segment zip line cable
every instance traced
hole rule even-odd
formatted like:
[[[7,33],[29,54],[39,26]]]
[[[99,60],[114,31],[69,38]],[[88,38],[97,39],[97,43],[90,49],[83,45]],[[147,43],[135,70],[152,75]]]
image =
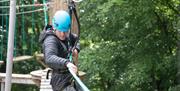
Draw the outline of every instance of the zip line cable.
[[[47,3],[43,4],[35,4],[23,5],[16,5],[16,9],[17,8],[30,7],[35,7],[48,6],[50,5],[50,3]],[[11,6],[0,6],[0,8],[9,8]]]
[[[9,28],[9,16],[6,16],[6,40],[8,40],[8,36]],[[6,47],[8,48],[8,43],[6,43]]]
[[[17,13],[16,14],[16,15],[25,14],[37,12],[42,11],[44,11],[44,13],[49,9],[48,5],[49,7],[50,3],[45,3],[45,2],[42,4],[38,4],[26,5],[16,6],[16,8],[22,7],[26,6],[24,7],[35,7],[44,6],[43,9],[39,9],[35,10],[34,9],[30,11],[25,11]],[[8,8],[10,6],[0,6],[0,8]],[[5,16],[10,14],[0,14],[0,16]],[[47,20],[46,19],[46,21],[47,21]]]
[[[21,12],[16,13],[16,15],[27,14],[37,12],[44,11],[44,9],[36,9],[38,10],[33,10],[29,11]],[[0,16],[5,16],[10,14],[0,14]]]

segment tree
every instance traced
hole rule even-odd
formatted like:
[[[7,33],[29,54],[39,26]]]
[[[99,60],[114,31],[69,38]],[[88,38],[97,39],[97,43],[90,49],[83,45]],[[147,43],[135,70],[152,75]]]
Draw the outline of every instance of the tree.
[[[156,91],[169,91],[176,87],[177,85],[176,81],[177,67],[175,66],[177,62],[176,56],[178,36],[176,28],[179,14],[178,9],[180,1],[176,0],[164,0],[166,1],[158,0],[160,1],[146,0],[147,1],[141,0],[138,1],[134,0],[128,0],[124,1],[118,0],[97,0],[99,1],[92,0],[88,0],[80,5],[81,12],[80,12],[82,28],[82,35],[81,39],[88,42],[89,45],[82,49],[80,58],[81,62],[81,68],[87,71],[88,76],[89,86],[95,91],[104,91],[108,90],[115,91]]]

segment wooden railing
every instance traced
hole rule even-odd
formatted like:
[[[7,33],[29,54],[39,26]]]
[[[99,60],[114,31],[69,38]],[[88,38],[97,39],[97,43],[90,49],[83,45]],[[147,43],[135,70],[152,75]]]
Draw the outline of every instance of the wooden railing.
[[[52,91],[50,84],[50,79],[46,79],[46,74],[48,69],[49,69],[45,63],[43,62],[44,58],[43,54],[36,54],[33,56],[21,56],[13,58],[13,62],[16,63],[16,62],[25,61],[33,59],[37,60],[37,62],[38,62],[45,67],[47,68],[43,70],[39,70],[33,71],[29,74],[12,74],[12,83],[19,84],[32,84],[38,86],[40,89],[40,91]],[[5,81],[6,73],[0,73],[0,77],[1,91],[4,91]],[[84,80],[84,77],[86,73],[85,73],[81,71],[77,72],[80,74],[78,74],[82,80],[83,78]],[[48,78],[51,78],[51,74],[50,77]],[[2,62],[3,64],[3,61]]]

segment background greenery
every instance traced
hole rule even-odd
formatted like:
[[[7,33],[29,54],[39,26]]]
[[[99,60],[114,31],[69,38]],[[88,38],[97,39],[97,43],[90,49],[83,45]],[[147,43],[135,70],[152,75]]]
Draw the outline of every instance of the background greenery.
[[[178,73],[178,64],[180,63],[179,56],[179,50],[180,44],[179,40],[180,20],[180,0],[83,0],[78,6],[79,13],[81,25],[81,49],[79,61],[79,68],[87,73],[86,78],[84,81],[87,86],[93,91],[177,91],[180,89],[179,80],[180,75]],[[30,54],[41,51],[41,47],[38,42],[38,37],[40,32],[43,28],[44,20],[43,12],[39,13],[34,13],[34,17],[32,14],[28,15],[24,15],[25,22],[24,34],[28,35],[24,37],[25,43],[23,43],[23,38],[22,33],[23,26],[21,25],[23,22],[22,15],[17,16],[16,36],[17,40],[21,39],[21,43],[17,42],[16,44],[17,46],[15,50],[17,55]],[[28,62],[23,62],[15,64],[14,69],[13,69],[15,73],[28,73],[33,70],[40,69],[40,65],[33,61],[32,63]],[[5,49],[6,45],[6,37],[5,33],[1,31],[0,35],[4,36],[3,48]],[[26,91],[38,91],[36,87],[28,86]],[[16,85],[13,91],[21,91],[23,87]],[[0,18],[1,21],[4,20],[3,27],[6,28],[6,16]],[[28,4],[34,3],[30,0],[23,0],[23,3]],[[36,18],[34,20],[35,24],[32,24],[32,17]],[[21,4],[22,0],[20,0],[16,3]],[[6,50],[3,50],[3,54],[6,54]],[[2,10],[1,13],[6,12],[6,10]],[[33,25],[36,29],[31,29]],[[7,55],[3,55],[4,60]],[[37,0],[41,3],[43,1]],[[27,30],[31,32],[25,31]],[[2,44],[2,40],[0,43]]]

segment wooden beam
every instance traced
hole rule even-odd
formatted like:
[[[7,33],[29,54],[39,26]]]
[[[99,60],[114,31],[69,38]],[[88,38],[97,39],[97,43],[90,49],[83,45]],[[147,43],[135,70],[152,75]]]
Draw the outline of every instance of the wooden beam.
[[[44,58],[44,54],[42,53],[38,54],[35,54],[36,57],[42,59]]]
[[[27,55],[15,57],[13,58],[13,62],[25,61],[28,60],[32,59],[36,57],[39,59],[43,59],[43,54],[37,54],[34,56],[29,56]],[[5,61],[1,61],[0,59],[0,64],[3,64],[4,62]]]
[[[13,60],[15,62],[27,60],[29,60],[35,57],[31,56],[28,56],[26,55],[24,56],[14,57]]]
[[[45,64],[44,59],[44,54],[35,54],[36,61],[37,61],[46,68],[47,68],[49,67]]]
[[[13,62],[18,62],[23,61],[30,60],[34,58],[36,58],[36,60],[44,66],[47,67],[44,63],[44,62],[41,61],[45,58],[43,58],[43,54],[42,53],[40,54],[35,54],[35,56],[29,56],[27,55],[15,57],[13,58]],[[1,61],[0,59],[0,64],[3,64],[4,62],[5,61]]]
[[[23,84],[31,84],[39,86],[40,84],[40,79],[32,79],[32,76],[28,74],[12,74],[12,83]],[[0,73],[0,80],[1,84],[3,82],[5,82],[6,73]]]
[[[21,56],[15,57],[13,58],[13,62],[16,62],[28,60],[35,58],[33,56],[29,56],[25,55],[26,56]],[[4,61],[0,61],[0,64],[4,64]]]

